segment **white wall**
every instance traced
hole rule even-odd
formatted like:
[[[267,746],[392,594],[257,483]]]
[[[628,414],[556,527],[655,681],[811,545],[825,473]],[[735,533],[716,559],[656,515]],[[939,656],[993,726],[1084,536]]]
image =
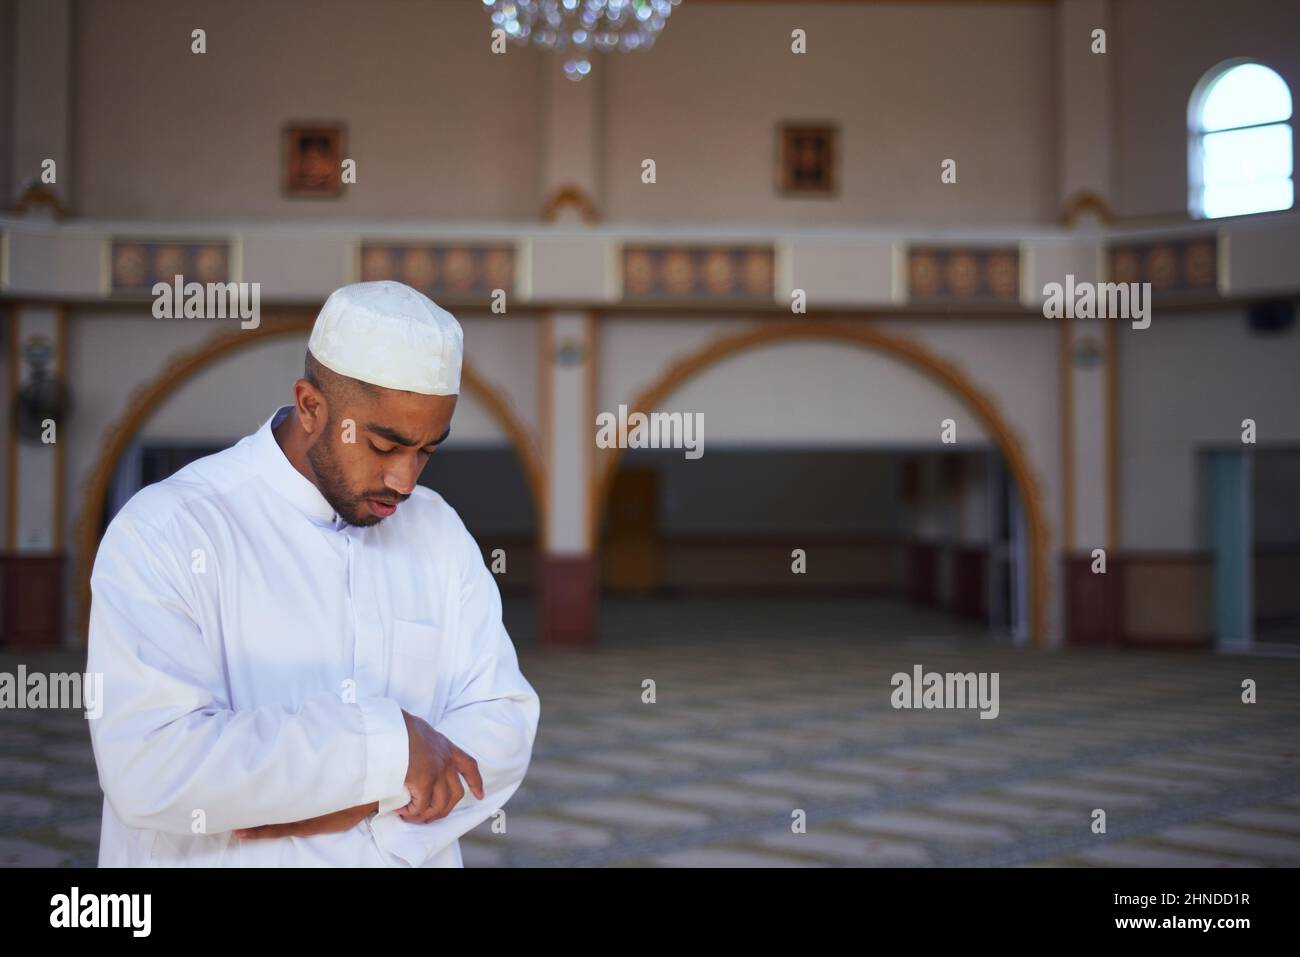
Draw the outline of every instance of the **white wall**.
[[[14,44],[15,14],[13,0],[0,0],[0,188],[3,192],[4,205],[9,205],[16,196],[16,189],[19,184],[12,179],[12,137],[14,86]]]
[[[964,421],[960,404],[934,382],[890,357],[839,342],[791,342],[760,347],[728,357],[674,392],[658,408],[703,414],[705,449],[711,444],[876,447],[899,444],[938,447],[940,439],[940,421],[951,416],[958,421],[959,442],[987,443],[987,433],[974,420]]]
[[[545,71],[560,65],[529,48],[489,53],[490,22],[478,2],[417,2],[413,0],[231,3],[130,0],[126,3],[82,3],[76,17],[74,127],[77,213],[88,217],[193,220],[335,219],[343,217],[535,219],[541,207]],[[605,195],[595,198],[606,218],[646,221],[818,222],[987,220],[1018,223],[1050,218],[1054,210],[1052,83],[1055,38],[1050,4],[812,5],[687,3],[678,8],[650,54],[598,58],[590,82],[601,85]],[[358,162],[358,181],[338,200],[291,200],[280,195],[280,128],[290,119],[343,120],[349,125],[348,155]],[[843,127],[842,191],[834,200],[784,199],[774,191],[776,123],[786,120],[832,120]],[[646,188],[639,181],[641,159],[659,163],[659,184]],[[958,186],[939,184],[940,162],[958,160]],[[791,29],[808,31],[808,54],[789,52]],[[208,53],[190,53],[190,30],[207,29]]]
[[[1272,336],[1247,335],[1244,316],[1236,309],[1209,312],[1155,315],[1148,330],[1136,330],[1121,322],[1119,329],[1119,397],[1122,545],[1128,549],[1192,549],[1202,547],[1200,510],[1204,507],[1197,490],[1197,450],[1209,446],[1241,448],[1241,420],[1256,419],[1259,447],[1300,442],[1300,328]]]
[[[1054,13],[1050,4],[690,4],[676,10],[649,56],[624,56],[608,64],[608,143],[605,205],[611,218],[641,222],[710,221],[782,223],[1032,221],[1053,217],[1055,207],[1053,84],[1055,57]],[[841,125],[842,191],[837,200],[781,198],[773,188],[777,122],[827,119]],[[651,187],[640,182],[641,161],[648,157],[657,161],[658,182]],[[940,183],[940,164],[946,157],[958,160],[958,183]],[[791,31],[799,27],[808,33],[807,54],[791,53]]]
[[[7,110],[0,110],[0,117],[9,121],[0,128],[0,151],[9,152],[12,197],[5,197],[4,206],[19,197],[24,183],[41,175],[46,160],[55,160],[57,179],[52,188],[66,199],[70,165],[71,130],[67,113],[74,69],[71,38],[73,17],[71,0],[16,0],[7,19],[0,11],[0,34],[8,27],[11,31],[7,40],[0,40],[0,70],[13,70],[7,85],[13,96]]]
[[[216,0],[131,0],[121,3],[81,2],[76,20],[75,152],[77,212],[87,217],[175,220],[232,220],[459,217],[535,218],[541,204],[538,181],[540,58],[529,49],[494,57],[489,48],[489,20],[479,3],[345,1],[227,3]],[[344,121],[348,126],[346,156],[357,160],[357,181],[338,199],[290,199],[281,195],[281,128],[289,120]],[[192,54],[190,32],[198,26],[207,29],[207,53]]]
[[[78,2],[72,18],[69,161],[63,181],[79,216],[179,220],[537,218],[542,199],[547,77],[559,64],[530,47],[490,53],[490,22],[479,3],[403,0],[225,3],[218,0]],[[902,4],[686,3],[677,9],[652,52],[599,58],[587,82],[600,86],[598,206],[606,218],[633,222],[838,223],[1046,222],[1057,218],[1061,123],[1105,122],[1101,115],[1062,116],[1057,72],[1062,42],[1054,3]],[[1253,56],[1271,64],[1300,92],[1300,4],[1285,0],[1114,0],[1108,37],[1113,129],[1098,132],[1113,141],[1114,207],[1122,217],[1186,215],[1186,102],[1198,78],[1228,56]],[[338,200],[291,200],[281,195],[281,128],[291,119],[344,120],[360,179]],[[781,120],[828,120],[842,126],[842,189],[834,199],[783,199],[774,189],[775,126]],[[14,80],[0,77],[0,126],[6,128],[46,102],[38,95],[10,103]],[[958,161],[958,184],[941,184],[938,164],[947,157]],[[643,158],[657,160],[659,181],[648,187],[638,178]],[[64,125],[62,93],[52,91],[47,122]],[[190,53],[190,30],[208,30],[208,53]],[[790,31],[807,31],[808,52],[790,52]],[[0,9],[0,24],[15,19],[8,1]]]
[[[465,339],[465,360],[506,398],[513,414],[536,436],[540,433],[538,350],[540,346],[540,321],[533,318],[478,317],[471,313],[458,310],[457,317],[463,328]]]

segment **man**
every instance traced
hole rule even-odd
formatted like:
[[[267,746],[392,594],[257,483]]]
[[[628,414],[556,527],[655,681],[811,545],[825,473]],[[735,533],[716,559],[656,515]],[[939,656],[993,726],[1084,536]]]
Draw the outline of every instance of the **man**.
[[[459,516],[437,493],[416,484],[427,459],[448,436],[459,389],[464,338],[456,319],[417,291],[394,281],[346,285],[327,298],[309,338],[305,377],[294,382],[294,404],[279,408],[257,432],[135,494],[109,525],[92,568],[88,671],[104,675],[104,708],[89,725],[104,798],[100,866],[462,866],[458,838],[499,810],[519,787],[529,763],[541,706],[502,624],[499,589]]]

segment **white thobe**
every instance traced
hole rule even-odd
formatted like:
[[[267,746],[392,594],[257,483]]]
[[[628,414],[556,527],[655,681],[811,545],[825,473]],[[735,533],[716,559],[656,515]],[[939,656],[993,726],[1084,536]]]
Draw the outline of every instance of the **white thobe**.
[[[112,520],[100,544],[93,570],[87,671],[103,675],[103,714],[88,719],[104,800],[100,866],[462,866],[458,838],[502,808],[519,787],[529,763],[540,711],[539,697],[519,670],[516,652],[502,623],[499,589],[474,540],[455,511],[434,491],[419,486],[391,517],[369,528],[345,525],[314,484],[290,464],[270,430],[292,409],[284,405],[253,434],[137,492]],[[469,789],[449,814],[428,824],[408,823],[394,812],[407,803],[408,738],[400,709],[419,716],[476,760],[486,793],[481,801]],[[347,831],[313,836],[240,840],[231,830],[304,819],[378,801],[381,809]]]

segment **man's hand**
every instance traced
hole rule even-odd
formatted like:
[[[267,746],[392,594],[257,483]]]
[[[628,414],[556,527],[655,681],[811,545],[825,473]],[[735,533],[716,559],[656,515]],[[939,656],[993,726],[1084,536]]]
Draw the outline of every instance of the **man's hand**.
[[[401,819],[413,823],[428,823],[446,816],[464,796],[464,788],[459,778],[463,775],[477,800],[484,798],[483,786],[476,760],[453,744],[449,739],[435,730],[425,721],[403,710],[408,733],[409,761],[405,784],[411,796],[410,803],[396,812]]]
[[[464,795],[461,775],[479,800],[484,796],[482,780],[475,760],[423,720],[403,710],[408,734],[409,758],[405,785],[411,796],[410,803],[396,812],[402,819],[414,823],[428,823],[446,816]],[[241,839],[253,839],[306,836],[347,831],[378,810],[378,801],[299,821],[233,830],[234,836]]]
[[[367,805],[362,805],[295,822],[265,825],[233,830],[234,836],[241,839],[251,839],[308,836],[318,834],[347,831],[378,810],[378,802],[372,802]]]

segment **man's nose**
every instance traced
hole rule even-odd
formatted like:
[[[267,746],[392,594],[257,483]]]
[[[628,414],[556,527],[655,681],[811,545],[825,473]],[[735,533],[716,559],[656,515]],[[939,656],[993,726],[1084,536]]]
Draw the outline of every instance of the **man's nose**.
[[[406,496],[411,493],[418,479],[419,469],[413,456],[411,461],[396,465],[389,468],[385,476],[385,485],[400,495]]]

